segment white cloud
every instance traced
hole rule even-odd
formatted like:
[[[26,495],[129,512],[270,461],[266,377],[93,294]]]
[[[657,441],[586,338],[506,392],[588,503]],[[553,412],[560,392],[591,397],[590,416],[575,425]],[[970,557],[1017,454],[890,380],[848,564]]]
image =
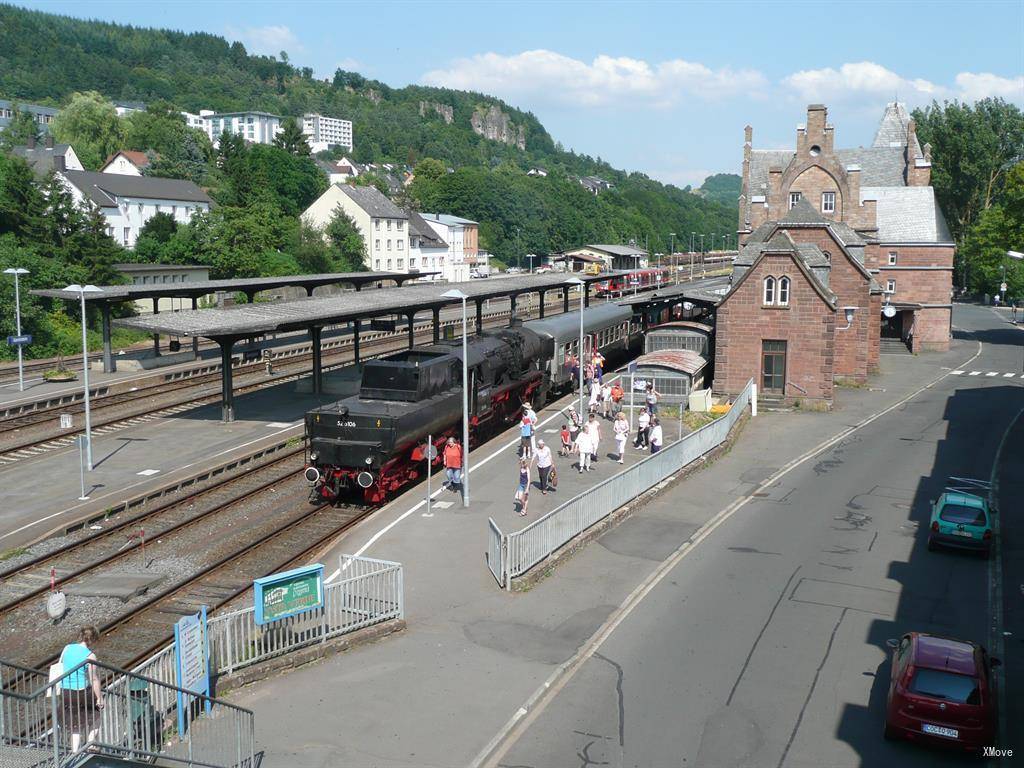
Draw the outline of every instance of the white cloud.
[[[613,104],[671,106],[686,94],[711,99],[737,95],[754,95],[768,83],[763,75],[753,70],[712,69],[702,64],[678,59],[652,64],[640,59],[599,55],[589,63],[551,51],[540,49],[509,55],[486,53],[456,60],[447,68],[429,71],[421,78],[425,84],[477,91],[507,97],[531,96],[550,103],[589,107],[597,107]]]
[[[973,101],[989,97],[1000,97],[1016,103],[1024,103],[1024,76],[1019,76],[1015,78],[1007,78],[989,73],[976,73],[962,72],[955,77],[956,84],[961,93],[961,98],[968,101]]]
[[[282,50],[292,54],[301,52],[306,49],[290,28],[284,25],[269,25],[261,27],[228,28],[228,36],[240,40],[250,53],[277,56]]]
[[[922,78],[905,77],[874,62],[864,61],[844,64],[837,69],[829,67],[796,72],[782,79],[782,87],[804,101],[834,102],[868,100],[874,101],[898,99],[912,105],[927,103],[933,100],[958,99],[970,102],[990,96],[999,96],[1019,103],[1024,101],[1024,77],[1007,78],[988,73],[963,72],[956,75],[953,85],[938,84]]]

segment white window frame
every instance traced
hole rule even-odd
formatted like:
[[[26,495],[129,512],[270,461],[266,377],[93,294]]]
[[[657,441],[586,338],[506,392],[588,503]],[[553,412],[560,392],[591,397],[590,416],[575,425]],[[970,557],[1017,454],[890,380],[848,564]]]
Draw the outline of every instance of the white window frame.
[[[386,250],[390,252],[392,249],[392,241],[391,239],[387,239],[386,244]]]
[[[836,192],[832,191],[826,191],[822,193],[821,209],[822,213],[835,213]]]
[[[783,276],[778,280],[777,295],[777,305],[782,306],[788,306],[789,302],[791,281],[787,276]]]
[[[897,265],[898,259],[898,251],[888,251],[888,265],[893,266]]]
[[[763,282],[763,304],[766,306],[774,305],[776,292],[776,279],[772,276],[767,276]]]
[[[788,208],[792,209],[796,203],[802,199],[802,193],[798,192],[792,192],[792,190],[789,194],[789,203]]]
[[[387,225],[386,227],[387,231],[391,231],[392,227],[392,221],[391,219],[387,219]]]
[[[887,279],[887,285],[886,289],[889,294],[894,294],[896,290],[896,279]]]
[[[375,230],[378,231],[380,230],[380,219],[378,218],[373,220],[375,221],[374,222]]]
[[[397,242],[397,250],[402,251],[404,250],[404,242],[402,239],[398,239]]]
[[[381,247],[380,244],[380,239],[375,239],[374,244],[374,249],[375,251],[379,251]]]

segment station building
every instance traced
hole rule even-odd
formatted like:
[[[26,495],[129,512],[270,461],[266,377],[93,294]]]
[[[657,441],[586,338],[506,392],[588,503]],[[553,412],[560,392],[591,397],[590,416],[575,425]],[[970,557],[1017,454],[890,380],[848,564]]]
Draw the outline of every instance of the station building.
[[[900,103],[889,103],[870,148],[837,149],[824,105],[809,105],[806,124],[798,126],[795,151],[753,150],[751,126],[746,126],[738,235],[740,246],[729,291],[718,308],[715,343],[715,389],[724,393],[738,392],[751,376],[766,395],[784,400],[808,399],[831,403],[835,378],[862,383],[878,366],[881,337],[904,343],[912,352],[948,350],[951,334],[951,305],[954,244],[930,183],[931,147],[919,145],[914,122]]]

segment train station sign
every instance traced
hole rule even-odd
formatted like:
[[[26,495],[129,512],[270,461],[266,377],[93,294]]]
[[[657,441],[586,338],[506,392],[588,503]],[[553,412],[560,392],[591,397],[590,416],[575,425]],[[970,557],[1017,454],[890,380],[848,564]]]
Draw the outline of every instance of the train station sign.
[[[23,334],[21,335],[12,335],[7,337],[7,343],[11,346],[25,346],[31,344],[33,337],[29,334]]]
[[[257,626],[267,624],[301,613],[322,607],[324,599],[323,564],[316,564],[272,575],[254,581],[255,618]]]

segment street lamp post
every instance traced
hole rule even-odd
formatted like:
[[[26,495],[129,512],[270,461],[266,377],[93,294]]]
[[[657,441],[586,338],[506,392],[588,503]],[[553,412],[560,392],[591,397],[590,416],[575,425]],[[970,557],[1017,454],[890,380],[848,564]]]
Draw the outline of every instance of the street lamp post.
[[[579,415],[582,423],[584,411],[584,319],[584,306],[583,293],[585,285],[584,281],[577,277],[571,277],[566,282],[567,284],[574,285],[578,287],[580,291],[580,317],[579,340],[578,379],[578,383],[580,395],[579,400]]]
[[[671,232],[669,233],[670,239],[670,244],[669,253],[670,263],[671,265],[674,254],[674,239],[677,233]],[[659,268],[661,265],[659,257]]]
[[[463,400],[463,438],[462,485],[463,507],[467,508],[469,504],[469,393],[470,387],[468,373],[467,304],[468,295],[457,289],[452,289],[442,294],[442,297],[461,300],[462,314],[462,378]]]
[[[693,272],[694,250],[694,239],[696,235],[696,232],[691,232],[691,239],[689,252],[690,268],[690,274],[689,278],[691,282],[693,279]]]
[[[88,284],[84,286],[76,284],[66,286],[65,291],[77,293],[80,301],[83,357],[84,407],[86,464],[89,471],[93,470],[91,438],[91,425],[89,379],[89,368],[87,338],[85,294],[102,292],[96,286]]]
[[[9,268],[4,270],[5,274],[14,275],[15,294],[16,333],[19,338],[22,334],[20,315],[20,292],[19,275],[29,274],[29,270],[21,268]],[[24,391],[23,363],[23,345],[18,342],[17,347],[18,365],[19,391]]]

